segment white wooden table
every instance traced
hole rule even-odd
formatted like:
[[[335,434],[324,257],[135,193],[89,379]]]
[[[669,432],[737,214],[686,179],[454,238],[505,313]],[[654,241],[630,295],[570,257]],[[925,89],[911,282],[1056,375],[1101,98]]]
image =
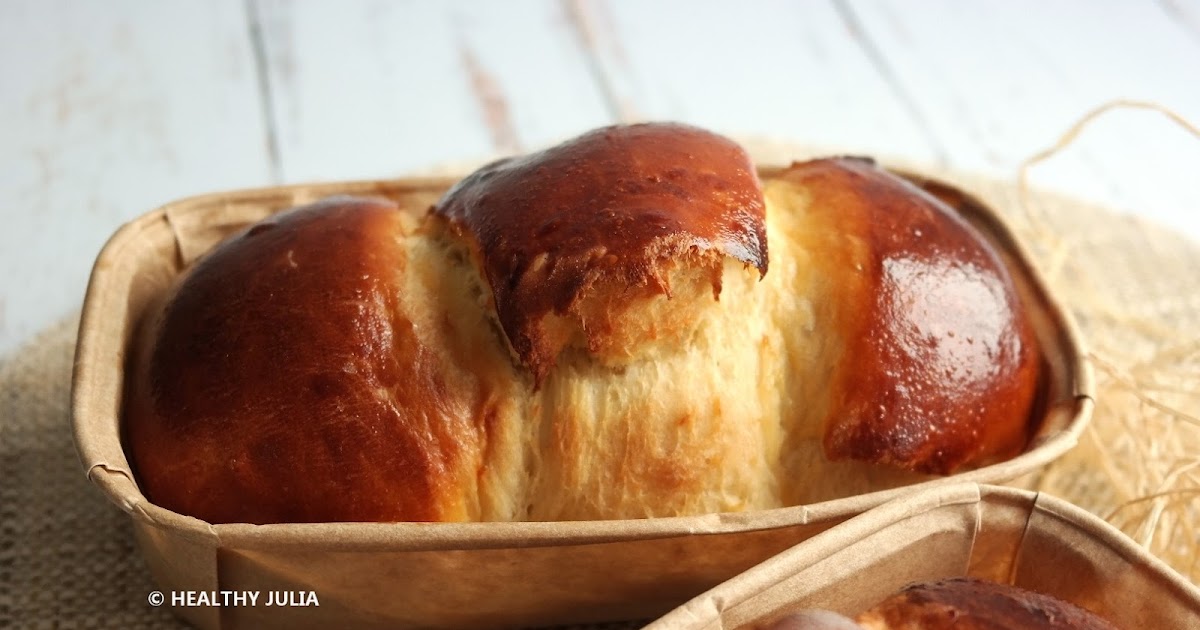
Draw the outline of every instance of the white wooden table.
[[[551,0],[414,2],[307,0],[0,0],[0,358],[10,353],[52,321],[79,307],[92,259],[119,224],[174,198],[215,190],[286,182],[395,176],[434,165],[529,149],[611,122],[656,119],[683,120],[736,136],[764,136],[842,151],[892,156],[1013,177],[1020,161],[1050,143],[1089,108],[1118,97],[1154,100],[1200,122],[1200,0],[989,0],[651,1]],[[1200,143],[1153,112],[1116,112],[1102,119],[1069,152],[1037,170],[1034,183],[1138,213],[1200,238]]]

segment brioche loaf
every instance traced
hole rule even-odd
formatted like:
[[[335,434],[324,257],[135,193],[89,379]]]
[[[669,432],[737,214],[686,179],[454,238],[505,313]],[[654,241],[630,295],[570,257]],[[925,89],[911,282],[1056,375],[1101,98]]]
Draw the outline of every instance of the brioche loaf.
[[[854,620],[827,611],[813,610],[786,616],[769,626],[770,630],[1110,630],[1117,630],[1112,624],[1094,613],[1054,597],[1013,586],[971,578],[952,578],[938,581],[913,584],[861,614]]]
[[[229,238],[196,262],[146,317],[130,362],[125,411],[127,447],[143,492],[161,506],[213,522],[556,520],[650,517],[768,508],[844,496],[995,461],[1021,451],[1030,433],[1041,364],[1033,331],[1000,258],[968,224],[933,196],[861,158],[834,158],[797,164],[764,182],[741,147],[715,134],[675,123],[606,127],[537,154],[494,162],[459,182],[431,209],[401,207],[388,199],[338,197],[281,213]]]

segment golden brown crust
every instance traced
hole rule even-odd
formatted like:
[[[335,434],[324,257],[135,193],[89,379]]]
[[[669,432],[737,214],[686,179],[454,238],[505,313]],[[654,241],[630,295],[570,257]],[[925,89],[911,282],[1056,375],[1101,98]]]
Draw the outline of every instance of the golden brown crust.
[[[855,265],[837,265],[828,272],[841,276],[841,299],[847,304],[835,326],[846,339],[845,357],[834,375],[824,441],[828,457],[872,462],[943,475],[966,465],[983,463],[1016,454],[1025,445],[1039,381],[1040,361],[1035,338],[1004,265],[991,247],[960,217],[935,198],[863,158],[821,159],[795,165],[780,177],[804,189],[812,212],[826,215],[824,222],[843,244],[840,251],[855,251]]]
[[[749,156],[735,143],[709,132],[676,123],[604,127],[542,152],[495,162],[473,173],[450,190],[433,211],[448,220],[454,231],[470,241],[491,291],[499,321],[518,360],[533,372],[535,382],[541,383],[570,339],[570,333],[556,333],[546,319],[553,316],[575,318],[593,353],[606,343],[596,336],[623,334],[619,311],[642,298],[670,293],[669,271],[682,256],[691,267],[704,269],[715,296],[719,291],[723,256],[729,256],[766,273],[768,261],[761,188]],[[590,294],[600,294],[601,299],[587,303]]]
[[[869,630],[1116,630],[1111,623],[1095,614],[1059,599],[1013,586],[970,578],[953,578],[934,582],[911,585],[859,616],[857,621]]]
[[[770,217],[745,154],[727,140],[689,127],[654,125],[605,129],[542,154],[487,167],[447,194],[435,211],[378,200],[338,198],[282,213],[221,244],[182,276],[129,364],[125,435],[140,485],[154,503],[213,522],[552,520],[646,517],[760,509],[843,496],[901,484],[914,476],[871,464],[941,472],[1009,454],[1022,446],[1037,378],[1036,349],[1010,281],[985,243],[935,200],[863,160],[822,160],[799,165],[767,183]],[[764,278],[768,232],[775,260]],[[510,359],[513,349],[534,375]],[[866,462],[830,462],[823,454]]]
[[[397,243],[397,208],[386,201],[335,198],[279,215],[225,241],[196,264],[151,325],[153,339],[134,362],[126,404],[126,436],[143,491],[155,504],[211,522],[288,522],[386,520],[455,520],[463,517],[451,486],[458,472],[474,455],[473,428],[457,409],[469,393],[452,390],[434,352],[422,345],[398,303],[393,277],[407,262]]]

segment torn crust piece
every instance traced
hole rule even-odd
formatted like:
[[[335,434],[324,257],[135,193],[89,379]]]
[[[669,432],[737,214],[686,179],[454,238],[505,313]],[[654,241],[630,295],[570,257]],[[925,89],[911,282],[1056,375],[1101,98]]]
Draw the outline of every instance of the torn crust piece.
[[[466,240],[489,288],[500,325],[518,362],[530,370],[537,385],[543,381],[565,348],[580,348],[606,365],[621,365],[634,357],[645,358],[657,345],[678,343],[690,333],[689,303],[718,298],[725,257],[767,273],[768,259],[761,186],[749,157],[737,143],[700,129],[675,123],[604,127],[539,153],[497,161],[477,171],[453,187],[432,211],[447,221],[454,235]],[[673,297],[669,309],[654,296]]]

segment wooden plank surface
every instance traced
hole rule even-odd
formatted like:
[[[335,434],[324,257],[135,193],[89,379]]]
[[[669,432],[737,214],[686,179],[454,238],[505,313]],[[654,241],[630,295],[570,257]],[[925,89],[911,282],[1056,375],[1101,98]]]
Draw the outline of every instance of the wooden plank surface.
[[[513,152],[548,143],[612,121],[584,55],[567,24],[562,4],[536,1],[406,3],[354,0],[348,2],[255,0],[264,40],[284,180],[289,182],[391,176],[415,169]]]
[[[1200,121],[1200,0],[1090,1],[819,0],[814,2],[683,0],[384,1],[244,0],[91,3],[84,0],[13,0],[0,4],[0,196],[5,228],[0,231],[0,357],[79,304],[88,269],[103,241],[120,223],[165,201],[198,192],[279,182],[383,177],[537,147],[615,120],[673,119],[740,136],[765,136],[824,149],[899,157],[1012,177],[1019,161],[1047,145],[1089,108],[1116,97],[1156,100]],[[1035,171],[1035,182],[1144,215],[1200,238],[1200,188],[1192,181],[1200,144],[1155,114],[1121,112],[1102,119],[1063,155]]]
[[[897,88],[881,73],[834,4],[826,1],[801,3],[778,0],[748,0],[744,2],[657,0],[642,2],[606,2],[602,0],[572,1],[572,13],[598,63],[618,113],[625,120],[671,119],[692,123],[737,136],[761,136],[847,150],[900,154],[926,161],[940,158],[940,141],[929,133]]]
[[[270,175],[266,135],[241,1],[237,0],[202,2],[140,2],[120,0],[102,3],[29,0],[0,2],[0,185],[0,205],[4,228],[0,230],[0,357],[39,330],[79,306],[93,259],[108,236],[123,222],[174,198],[219,189],[268,183]]]
[[[873,42],[946,150],[950,165],[1012,178],[1021,161],[1054,142],[1077,119],[1096,106],[1116,98],[1159,102],[1200,123],[1200,40],[1193,29],[1196,4],[1117,1],[1063,2],[921,0],[915,3],[896,0],[840,0],[866,37]],[[1200,187],[1190,184],[1200,160],[1200,142],[1157,113],[1117,111],[1091,125],[1072,148],[1035,170],[1034,183],[1138,213],[1200,237]]]

